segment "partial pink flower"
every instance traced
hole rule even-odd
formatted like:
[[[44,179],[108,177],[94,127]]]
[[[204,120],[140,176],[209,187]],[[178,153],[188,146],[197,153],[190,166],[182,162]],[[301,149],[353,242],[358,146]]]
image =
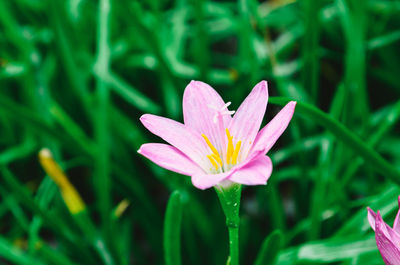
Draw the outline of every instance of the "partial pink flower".
[[[256,85],[248,96],[240,106],[236,113],[228,109],[230,102],[226,103],[214,89],[205,83],[198,81],[191,81],[185,90],[183,97],[183,108],[184,124],[162,117],[149,114],[144,115],[139,119],[149,131],[163,139],[169,144],[152,143],[142,144],[138,152],[160,166],[172,171],[185,175],[191,176],[193,185],[200,189],[206,189],[218,185],[228,185],[232,182],[249,185],[262,185],[266,183],[272,172],[272,162],[266,154],[284,131],[287,127],[293,115],[296,103],[291,101],[261,130],[259,131],[267,105],[268,97],[267,81],[262,81]]]
[[[386,265],[400,265],[400,209],[399,210],[394,221],[393,229],[384,222],[381,216],[379,211],[376,213],[368,207],[368,219],[370,224],[372,228],[375,232],[376,243],[379,250]],[[400,208],[400,195],[398,200]]]

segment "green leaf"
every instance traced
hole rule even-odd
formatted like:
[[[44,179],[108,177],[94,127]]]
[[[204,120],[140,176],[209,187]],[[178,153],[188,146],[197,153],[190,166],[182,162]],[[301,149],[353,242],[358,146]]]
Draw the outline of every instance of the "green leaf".
[[[335,135],[337,139],[341,140],[351,148],[369,164],[373,168],[378,172],[389,178],[400,185],[400,172],[387,161],[378,153],[368,146],[368,144],[352,132],[341,123],[331,117],[327,114],[310,104],[302,102],[297,102],[296,111],[317,123],[325,128]],[[291,100],[290,99],[279,97],[273,97],[268,100],[273,104],[284,105]]]
[[[364,254],[378,252],[374,236],[364,238],[348,237],[316,241],[304,244],[299,247],[287,249],[280,254],[277,264],[281,265],[298,264],[297,261],[305,262],[299,264],[311,264],[309,262],[328,263],[342,261],[354,258]]]
[[[346,259],[352,258],[365,253],[378,251],[377,250],[376,244],[374,236],[372,236],[365,239],[357,239],[343,238],[332,240],[325,240],[317,242],[306,244],[299,248],[298,254],[299,260],[304,261],[331,262],[340,261]]]
[[[6,240],[2,238],[0,238],[0,257],[12,262],[13,264],[22,265],[28,265],[32,264],[43,265],[45,264],[36,258],[28,254],[23,252],[22,250],[15,247],[10,243]]]
[[[182,213],[182,207],[181,196],[179,191],[174,191],[169,199],[165,216],[164,229],[164,247],[165,261],[166,265],[181,265],[180,242],[181,227]]]
[[[256,260],[254,264],[255,265],[272,265],[276,264],[277,259],[279,251],[280,251],[283,243],[283,235],[281,231],[280,230],[276,230],[266,237],[257,256]]]

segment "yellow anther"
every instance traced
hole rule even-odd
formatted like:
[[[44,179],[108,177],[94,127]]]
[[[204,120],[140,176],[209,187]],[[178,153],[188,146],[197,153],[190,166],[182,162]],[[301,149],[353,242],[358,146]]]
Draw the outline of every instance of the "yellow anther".
[[[228,128],[226,128],[226,132],[228,140],[227,155],[227,164],[229,164],[234,150],[233,147],[233,143],[232,141],[233,137],[231,136],[229,131]]]
[[[218,165],[215,161],[213,155],[207,155],[207,157],[215,168],[217,171],[219,167],[218,166]]]
[[[56,183],[60,190],[62,196],[67,207],[72,214],[77,214],[85,210],[85,205],[82,199],[77,191],[73,185],[69,181],[67,177],[58,164],[54,160],[51,153],[49,149],[42,149],[39,153],[39,159],[42,166],[45,171],[50,178]]]
[[[215,159],[215,161],[219,163],[221,167],[223,164],[221,158],[215,154],[210,155]]]
[[[236,165],[238,156],[240,149],[241,145],[241,141],[238,141],[236,144],[233,155],[232,156],[232,164],[235,165]]]
[[[217,155],[219,158],[219,154],[217,150],[212,144],[205,134],[202,134],[202,136],[205,140],[210,149],[212,150],[213,154]]]

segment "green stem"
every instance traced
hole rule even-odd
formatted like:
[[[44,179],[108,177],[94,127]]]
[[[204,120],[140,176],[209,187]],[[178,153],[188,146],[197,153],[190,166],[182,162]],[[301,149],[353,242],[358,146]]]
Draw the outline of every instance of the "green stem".
[[[239,213],[240,205],[241,189],[241,185],[237,184],[231,184],[225,187],[219,186],[215,188],[219,198],[223,210],[226,218],[226,223],[229,233],[229,249],[230,255],[227,264],[230,265],[239,265],[239,226],[240,222]]]
[[[229,265],[238,265],[239,263],[239,227],[229,227],[228,225],[229,235],[229,248],[230,250]]]

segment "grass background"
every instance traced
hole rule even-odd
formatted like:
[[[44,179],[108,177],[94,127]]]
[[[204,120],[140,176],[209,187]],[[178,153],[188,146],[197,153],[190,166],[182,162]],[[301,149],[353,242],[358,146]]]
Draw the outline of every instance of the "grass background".
[[[299,101],[295,115],[288,129],[269,154],[274,163],[274,171],[267,186],[245,187],[242,197],[240,239],[242,264],[383,264],[375,244],[374,235],[367,222],[366,205],[378,210],[390,224],[396,214],[400,180],[400,145],[398,120],[400,116],[400,29],[400,1],[374,0],[363,1],[351,0],[320,1],[316,0],[225,1],[221,2],[182,0],[173,1],[81,0],[46,1],[34,0],[2,0],[0,7],[0,264],[163,264],[163,222],[168,199],[173,190],[179,190],[166,222],[175,250],[181,233],[182,264],[226,264],[228,243],[223,214],[214,190],[200,191],[191,186],[190,179],[159,168],[138,155],[136,151],[142,143],[159,140],[144,129],[137,119],[145,112],[182,120],[181,99],[185,86],[193,79],[208,82],[236,109],[255,84],[264,79],[269,81],[270,102],[264,124],[272,118],[288,99]],[[55,184],[41,169],[37,156],[42,147],[49,147],[87,204],[85,215],[74,216],[69,213]],[[113,210],[123,198],[129,200],[130,205],[120,218],[113,217]],[[262,255],[268,255],[263,263]]]

